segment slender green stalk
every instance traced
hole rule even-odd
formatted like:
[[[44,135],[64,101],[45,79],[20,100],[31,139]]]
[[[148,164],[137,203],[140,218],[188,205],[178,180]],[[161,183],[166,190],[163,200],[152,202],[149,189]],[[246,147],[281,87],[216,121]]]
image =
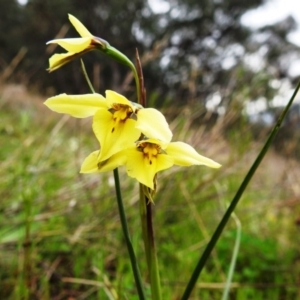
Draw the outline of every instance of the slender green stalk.
[[[155,244],[152,217],[152,204],[148,203],[146,207],[147,211],[147,225],[149,242],[150,264],[150,269],[149,267],[150,275],[151,289],[152,295],[152,299],[155,300],[162,300],[161,293],[160,278],[159,271],[157,255]],[[148,200],[147,198],[147,202],[149,202]]]
[[[261,162],[270,146],[280,127],[285,117],[297,94],[300,88],[300,81],[288,103],[279,117],[268,138],[262,149],[254,162],[240,186],[236,194],[214,233],[197,264],[188,283],[181,300],[188,300],[189,296],[190,296],[199,276],[205,264],[216,244],[231,215],[239,201],[247,186]]]
[[[134,251],[131,240],[129,232],[124,208],[121,193],[119,177],[118,172],[118,168],[113,171],[114,174],[115,186],[118,206],[120,218],[122,226],[123,232],[127,247],[130,259],[133,272],[137,289],[139,297],[140,300],[145,300],[146,298],[144,292],[141,278],[139,269]]]
[[[151,291],[152,299],[155,300],[161,300],[161,291],[159,271],[158,262],[155,244],[154,233],[152,219],[152,205],[151,203],[145,194],[145,188],[147,188],[140,183],[140,213],[142,226],[142,230],[146,256],[148,269],[150,278]]]
[[[86,69],[84,63],[82,59],[80,59],[81,63],[81,66],[83,74],[92,93],[95,93],[95,91],[92,84],[86,71]]]
[[[152,219],[152,195],[148,192],[148,188],[140,183],[140,213],[142,226],[142,230],[144,243],[147,262],[148,269],[150,277],[151,293],[153,300],[161,300],[161,289],[157,255],[156,250],[154,237],[154,233]],[[144,86],[144,80],[142,67],[138,52],[136,48],[136,55],[137,71],[134,72],[136,80],[137,85],[138,103],[145,107],[146,107],[146,92]]]
[[[242,228],[241,223],[237,216],[236,216],[234,212],[233,212],[231,216],[234,220],[236,224],[237,230],[235,243],[232,257],[228,273],[226,283],[222,296],[222,300],[227,300],[230,291],[230,287],[232,280],[235,267],[239,250],[239,248],[241,240]]]
[[[147,208],[146,210],[147,201],[144,194],[144,190],[143,189],[144,187],[141,183],[139,186],[140,199],[139,203],[140,211],[140,216],[142,228],[142,235],[144,243],[145,252],[147,263],[148,268],[150,271],[150,249],[148,233],[147,226]]]

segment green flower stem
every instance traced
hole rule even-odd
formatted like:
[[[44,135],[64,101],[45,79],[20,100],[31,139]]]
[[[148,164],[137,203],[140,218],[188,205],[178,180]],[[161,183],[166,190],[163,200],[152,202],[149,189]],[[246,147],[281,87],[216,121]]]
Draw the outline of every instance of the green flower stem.
[[[158,262],[155,245],[153,226],[152,219],[152,195],[148,192],[148,188],[140,183],[140,214],[142,227],[142,231],[145,249],[147,264],[150,277],[151,293],[153,300],[161,300],[161,292]],[[137,85],[138,103],[145,107],[146,107],[146,92],[144,86],[144,80],[141,62],[139,56],[137,48],[136,50],[136,55],[137,71],[135,74]]]
[[[84,63],[82,59],[80,59],[81,63],[81,66],[83,74],[92,93],[95,93],[95,91],[91,82],[86,71],[86,69]]]
[[[140,211],[142,227],[143,237],[148,268],[150,278],[151,292],[153,300],[162,300],[161,293],[160,278],[159,273],[158,262],[156,250],[154,237],[154,233],[152,219],[152,205],[151,203],[145,194],[144,189],[147,188],[140,183]]]
[[[150,270],[150,249],[148,233],[147,226],[147,207],[146,209],[147,204],[146,199],[144,193],[144,186],[141,184],[139,184],[140,202],[139,200],[140,214],[142,229],[142,234],[144,243],[145,251],[146,258],[147,262],[148,269]]]
[[[188,283],[181,300],[188,300],[189,296],[191,295],[192,291],[205,264],[216,244],[231,215],[239,201],[247,186],[251,179],[261,162],[270,146],[280,127],[285,117],[297,94],[300,88],[300,81],[288,103],[282,112],[271,132],[266,142],[263,147],[247,174],[240,186],[236,194],[214,233],[197,264],[195,269]]]
[[[154,236],[152,217],[152,202],[151,204],[147,198],[148,204],[146,204],[147,214],[147,224],[148,232],[150,256],[150,279],[151,283],[152,299],[154,300],[160,300],[162,299],[161,295],[161,291],[160,280],[158,262]]]
[[[119,62],[128,66],[132,71],[134,75],[136,86],[137,91],[140,91],[140,87],[138,74],[134,65],[128,58],[128,57],[115,48],[109,45],[107,45],[105,50],[100,50],[102,51],[109,56]],[[136,93],[138,94],[138,101],[136,102],[140,103],[140,93]]]
[[[134,251],[131,240],[129,232],[124,208],[121,193],[119,177],[118,172],[118,168],[113,171],[114,174],[115,186],[118,206],[121,223],[129,255],[133,272],[137,289],[139,297],[140,300],[145,300],[146,298],[144,292],[141,278],[139,269]]]

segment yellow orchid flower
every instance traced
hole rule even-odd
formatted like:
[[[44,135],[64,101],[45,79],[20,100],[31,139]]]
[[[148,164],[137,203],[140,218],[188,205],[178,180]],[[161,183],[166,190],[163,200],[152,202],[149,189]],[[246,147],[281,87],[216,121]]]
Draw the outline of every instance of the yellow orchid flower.
[[[101,151],[96,151],[90,154],[84,161],[81,168],[81,173],[87,173],[104,172],[112,170],[122,165],[125,165],[127,173],[130,177],[135,178],[141,183],[154,191],[154,180],[155,176],[158,172],[169,168],[174,165],[184,166],[199,165],[204,165],[213,168],[219,168],[221,165],[214,161],[197,153],[197,151],[191,146],[182,142],[177,142],[165,143],[153,138],[151,139],[143,140],[139,141],[127,148],[115,154],[105,161],[99,162],[97,159]]]
[[[47,42],[47,44],[57,44],[69,52],[61,54],[54,54],[49,60],[49,67],[48,71],[51,72],[59,68],[73,59],[91,50],[99,48],[105,48],[108,43],[104,40],[100,38],[93,36],[81,22],[76,18],[69,13],[69,19],[70,21],[81,37],[82,38],[75,38],[57,39]]]
[[[111,156],[131,145],[139,139],[142,133],[146,137],[151,138],[155,137],[160,140],[166,142],[170,142],[172,138],[172,133],[166,120],[162,113],[155,109],[151,108],[144,108],[135,105],[123,96],[115,92],[107,90],[106,93],[107,108],[100,108],[93,117],[93,130],[101,146],[101,150],[98,157],[98,162],[108,159]]]
[[[165,142],[170,142],[172,138],[172,133],[164,116],[158,110],[151,108],[144,108],[137,104],[131,102],[123,96],[115,92],[108,90],[105,98],[99,94],[73,95],[62,94],[57,96],[52,97],[46,100],[44,104],[52,110],[59,113],[65,113],[78,118],[83,118],[93,116],[93,129],[101,147],[101,151],[98,157],[98,162],[108,159],[109,157],[131,145],[140,138],[141,133],[150,139],[154,137]]]
[[[85,26],[76,18],[69,13],[68,16],[70,21],[81,37],[79,38],[73,38],[57,39],[47,42],[47,44],[58,44],[67,51],[67,53],[55,54],[49,58],[49,66],[48,71],[51,72],[59,68],[72,60],[89,51],[94,50],[99,50],[114,59],[128,66],[134,70],[135,68],[132,62],[122,53],[115,48],[111,46],[108,42],[102,39],[91,34]]]

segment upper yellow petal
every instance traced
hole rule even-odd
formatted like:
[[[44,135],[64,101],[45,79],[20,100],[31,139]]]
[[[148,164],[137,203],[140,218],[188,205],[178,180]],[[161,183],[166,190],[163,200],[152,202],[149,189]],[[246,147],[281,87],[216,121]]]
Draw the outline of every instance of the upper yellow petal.
[[[172,133],[166,120],[163,114],[157,110],[152,108],[146,108],[144,109],[140,109],[137,113],[137,121],[136,128],[138,128],[146,137],[151,138],[157,139],[167,143],[171,141],[172,137]]]
[[[169,144],[165,150],[169,156],[171,156],[174,160],[174,164],[182,166],[200,165],[204,165],[213,168],[218,168],[222,166],[218,163],[212,160],[197,153],[197,151],[191,146],[185,143],[181,142],[173,142]]]
[[[118,93],[110,90],[106,90],[105,95],[106,93],[106,98],[108,102],[110,105],[111,106],[116,103],[121,104],[127,105],[130,106],[134,111],[134,108],[130,101],[125,97]]]
[[[93,120],[93,129],[96,136],[101,146],[101,152],[98,158],[99,162],[107,159],[111,156],[133,144],[140,136],[140,131],[135,128],[135,121],[131,119],[127,119],[123,121],[117,122],[113,117],[113,113],[112,113],[106,109],[99,109],[96,113]]]
[[[58,39],[52,40],[47,42],[47,44],[57,44],[69,52],[78,53],[88,49],[91,44],[91,40],[92,41],[90,37],[86,37],[82,38],[74,38]]]
[[[44,103],[45,105],[55,112],[68,114],[74,117],[81,118],[89,117],[94,115],[99,108],[107,107],[107,103],[105,98],[102,95],[94,93],[96,94],[73,95],[61,94],[47,99]]]
[[[93,36],[87,29],[77,18],[70,14],[68,14],[69,18],[70,21],[81,37],[93,37]]]

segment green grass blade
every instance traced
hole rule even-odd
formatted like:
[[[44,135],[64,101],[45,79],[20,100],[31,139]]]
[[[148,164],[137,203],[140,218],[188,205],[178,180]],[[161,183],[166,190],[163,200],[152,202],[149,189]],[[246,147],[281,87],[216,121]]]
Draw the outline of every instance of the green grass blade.
[[[95,91],[92,84],[86,71],[86,69],[84,63],[82,59],[80,59],[82,71],[85,78],[87,82],[92,93],[95,93]]]
[[[236,224],[237,230],[235,243],[232,258],[230,264],[226,282],[225,288],[223,292],[222,299],[223,300],[227,300],[228,298],[229,293],[234,271],[236,263],[240,245],[241,240],[242,228],[241,223],[237,216],[236,217],[235,213],[232,213],[231,217],[233,218]]]
[[[280,127],[285,117],[297,94],[300,88],[300,82],[299,82],[292,96],[279,117],[268,138],[262,149],[254,162],[240,186],[236,194],[214,233],[211,239],[207,245],[193,272],[182,297],[181,300],[187,300],[191,294],[194,287],[203,268],[204,268],[205,264],[216,244],[231,215],[250,181],[261,162],[270,146]]]

